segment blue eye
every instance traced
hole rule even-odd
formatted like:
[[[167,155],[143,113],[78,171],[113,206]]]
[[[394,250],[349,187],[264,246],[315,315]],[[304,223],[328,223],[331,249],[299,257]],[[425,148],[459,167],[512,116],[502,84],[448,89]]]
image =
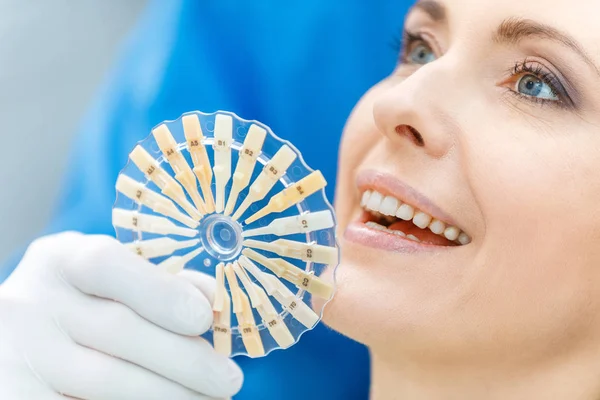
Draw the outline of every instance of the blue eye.
[[[558,101],[559,98],[552,87],[537,76],[530,74],[525,74],[516,82],[515,89],[517,92],[524,95],[546,100]]]
[[[415,46],[409,52],[406,57],[408,61],[415,64],[419,64],[423,65],[433,61],[436,59],[434,52],[425,44],[422,43]]]

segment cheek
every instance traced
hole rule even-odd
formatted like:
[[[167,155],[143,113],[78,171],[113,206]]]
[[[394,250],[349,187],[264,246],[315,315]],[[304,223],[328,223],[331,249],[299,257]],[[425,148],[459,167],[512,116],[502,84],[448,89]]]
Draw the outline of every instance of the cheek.
[[[340,147],[339,166],[336,187],[336,195],[335,206],[338,223],[339,233],[341,234],[349,222],[354,211],[353,207],[359,194],[356,188],[355,179],[357,169],[369,153],[383,137],[377,130],[373,117],[373,104],[378,95],[383,89],[386,82],[382,82],[369,90],[356,105],[346,123]]]
[[[504,124],[502,131],[492,129],[467,131],[485,136],[477,140],[470,138],[465,158],[473,188],[485,221],[483,240],[467,292],[473,293],[468,308],[481,317],[483,322],[499,331],[512,332],[520,341],[543,346],[583,334],[590,334],[590,321],[597,333],[600,309],[600,299],[595,288],[600,285],[599,264],[600,216],[594,201],[600,196],[600,177],[593,153],[599,150],[589,151],[584,143],[577,143],[584,135],[570,135],[567,129],[556,128],[550,133],[535,127],[528,129],[523,125],[510,127]]]

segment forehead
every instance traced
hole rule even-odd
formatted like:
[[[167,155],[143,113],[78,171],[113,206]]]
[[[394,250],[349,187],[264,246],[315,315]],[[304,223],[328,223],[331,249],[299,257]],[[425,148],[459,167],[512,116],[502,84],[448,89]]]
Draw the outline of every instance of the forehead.
[[[529,19],[550,26],[567,33],[580,43],[596,62],[600,59],[600,0],[434,0],[444,8],[449,31],[452,35],[467,34],[478,37],[491,39],[492,32],[505,20],[511,18]],[[432,0],[421,0],[416,3],[422,5]]]

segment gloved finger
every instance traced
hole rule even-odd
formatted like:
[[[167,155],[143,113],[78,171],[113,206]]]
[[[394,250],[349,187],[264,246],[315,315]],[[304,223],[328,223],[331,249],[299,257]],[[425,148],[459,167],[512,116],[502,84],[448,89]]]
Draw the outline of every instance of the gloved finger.
[[[241,370],[232,360],[216,352],[208,342],[202,338],[177,335],[148,322],[121,304],[87,296],[71,317],[61,323],[64,330],[76,343],[120,358],[145,368],[182,385],[196,392],[215,397],[228,397],[238,392],[242,385],[243,377]]]
[[[189,335],[200,335],[211,327],[213,315],[211,305],[205,296],[191,284],[184,280],[158,269],[154,265],[135,254],[114,239],[107,236],[74,236],[69,251],[63,251],[61,272],[65,280],[84,293],[117,301],[126,305],[143,317],[172,332]]]
[[[188,269],[184,269],[176,275],[186,280],[192,284],[204,294],[212,305],[214,301],[214,297],[216,289],[216,282],[215,278],[204,273],[193,270]]]
[[[192,391],[172,381],[131,363],[78,345],[72,344],[65,353],[60,354],[62,362],[58,363],[54,360],[48,360],[48,365],[38,365],[40,377],[52,388],[63,395],[79,399],[94,400],[192,400],[210,400],[210,396]]]

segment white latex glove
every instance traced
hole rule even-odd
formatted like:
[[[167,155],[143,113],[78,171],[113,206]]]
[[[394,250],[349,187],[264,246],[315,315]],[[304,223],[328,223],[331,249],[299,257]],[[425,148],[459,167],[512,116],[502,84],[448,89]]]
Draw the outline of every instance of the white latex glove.
[[[209,276],[185,270],[179,277],[161,271],[110,237],[64,233],[39,239],[32,244],[15,272],[0,287],[0,400],[56,400],[71,397],[88,400],[165,400],[223,398],[235,394],[241,387],[243,377],[240,369],[234,362],[215,352],[210,344],[197,336],[208,330],[212,323],[211,297],[214,283]]]

